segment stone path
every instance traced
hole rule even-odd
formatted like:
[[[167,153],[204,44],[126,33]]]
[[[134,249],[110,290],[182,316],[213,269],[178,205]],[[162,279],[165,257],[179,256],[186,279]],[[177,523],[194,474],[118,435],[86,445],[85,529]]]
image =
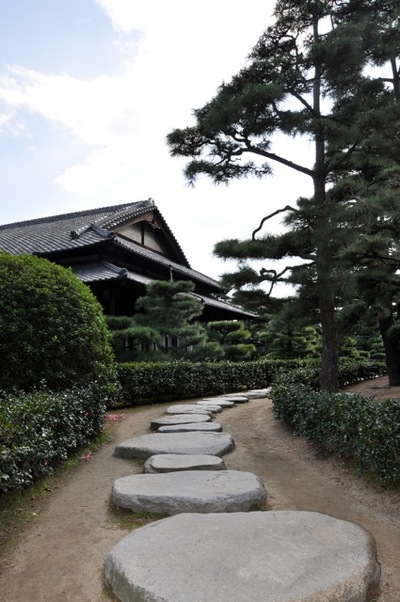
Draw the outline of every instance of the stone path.
[[[185,432],[159,432],[127,440],[116,446],[115,456],[125,458],[151,458],[142,475],[133,475],[117,479],[112,489],[112,502],[119,507],[179,516],[182,522],[179,543],[174,543],[164,519],[136,531],[117,544],[106,558],[104,568],[106,579],[121,602],[158,602],[161,598],[165,602],[235,602],[263,600],[277,602],[312,602],[323,599],[327,602],[366,602],[371,585],[378,583],[380,572],[373,538],[361,527],[319,513],[283,512],[253,512],[251,520],[243,513],[262,507],[266,500],[266,489],[255,474],[243,471],[204,470],[204,466],[182,470],[181,456],[187,457],[187,466],[195,454],[220,457],[233,449],[234,442],[230,434],[189,430]],[[264,389],[241,395],[229,395],[205,399],[197,404],[177,404],[166,409],[167,419],[177,417],[192,419],[198,430],[202,417],[211,420],[215,413],[267,394]],[[218,567],[217,571],[204,563],[210,547],[214,550],[220,549],[222,557],[231,556],[233,546],[240,552],[225,574],[221,573],[217,558],[210,557]],[[176,551],[186,559],[193,537],[195,541],[187,563],[179,562],[179,578],[175,578],[176,569],[167,563],[160,571],[160,547],[165,549],[161,556],[171,558]],[[203,525],[198,513],[207,515],[204,532],[193,535]],[[151,428],[165,428],[162,417],[157,421],[152,421]],[[220,518],[218,524],[229,525],[225,531],[214,526],[216,512]],[[142,556],[143,536],[147,541],[148,559]],[[155,538],[152,545],[143,533],[147,528]],[[138,570],[133,559],[140,553],[142,572]],[[201,594],[196,585],[196,569],[202,582]],[[157,455],[164,470],[157,471]],[[170,426],[191,428],[189,423]],[[211,531],[209,541],[204,535]]]

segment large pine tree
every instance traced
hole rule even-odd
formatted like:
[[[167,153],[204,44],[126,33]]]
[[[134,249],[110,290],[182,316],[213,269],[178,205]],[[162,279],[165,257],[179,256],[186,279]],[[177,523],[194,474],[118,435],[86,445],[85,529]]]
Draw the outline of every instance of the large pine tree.
[[[215,183],[227,183],[232,179],[252,175],[263,178],[271,173],[271,162],[277,162],[312,178],[313,196],[302,210],[301,222],[307,212],[307,242],[301,255],[313,262],[308,271],[313,281],[313,294],[317,300],[318,316],[322,330],[322,353],[320,385],[323,390],[337,390],[338,338],[336,319],[337,286],[338,278],[336,263],[331,261],[336,252],[337,206],[331,202],[328,193],[332,174],[338,172],[360,146],[365,136],[366,127],[363,115],[359,110],[362,96],[366,113],[374,104],[381,89],[369,87],[370,81],[361,74],[366,61],[364,42],[357,23],[352,21],[352,13],[343,14],[344,3],[333,0],[277,0],[275,8],[275,24],[268,28],[251,52],[248,65],[227,84],[222,85],[213,99],[203,107],[194,111],[197,125],[169,133],[168,140],[172,154],[190,159],[185,170],[186,178],[193,183],[200,174],[208,175]],[[313,143],[314,156],[310,165],[302,163],[302,157],[295,158],[277,153],[274,148],[275,134],[306,138]],[[260,257],[271,256],[262,248],[265,241],[259,241]],[[295,213],[298,209],[291,207],[288,211]],[[252,256],[258,257],[253,249]]]

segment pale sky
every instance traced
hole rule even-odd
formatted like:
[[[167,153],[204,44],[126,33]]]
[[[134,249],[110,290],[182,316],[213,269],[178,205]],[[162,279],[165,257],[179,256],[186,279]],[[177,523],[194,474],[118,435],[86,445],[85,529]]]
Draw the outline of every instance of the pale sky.
[[[213,244],[227,238],[247,238],[258,225],[262,217],[310,192],[311,183],[307,177],[282,167],[274,166],[275,175],[261,181],[249,179],[218,188],[202,178],[194,189],[187,186],[182,173],[184,162],[169,155],[165,137],[172,129],[193,125],[192,110],[200,107],[214,96],[218,87],[246,64],[246,57],[272,19],[274,0],[249,0],[240,3],[229,0],[204,0],[197,2],[181,0],[0,0],[0,224],[153,198],[194,269],[216,278],[225,271],[232,271],[235,266],[212,257]],[[278,141],[281,151],[296,153],[295,143],[289,139]]]

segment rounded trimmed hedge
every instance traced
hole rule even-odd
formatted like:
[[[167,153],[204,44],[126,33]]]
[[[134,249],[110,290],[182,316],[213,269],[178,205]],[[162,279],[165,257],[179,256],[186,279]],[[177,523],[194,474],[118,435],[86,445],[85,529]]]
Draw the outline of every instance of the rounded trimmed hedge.
[[[54,264],[47,260],[28,255],[11,256],[0,252],[0,389],[29,391],[45,383],[48,388],[54,390],[92,383],[107,384],[114,374],[114,359],[109,340],[109,334],[101,306],[88,288],[68,269]]]

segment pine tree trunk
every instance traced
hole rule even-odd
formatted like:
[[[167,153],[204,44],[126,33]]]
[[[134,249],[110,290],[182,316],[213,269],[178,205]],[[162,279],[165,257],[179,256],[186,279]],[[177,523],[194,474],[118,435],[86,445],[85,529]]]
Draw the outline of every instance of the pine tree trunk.
[[[321,111],[321,91],[322,65],[317,61],[315,65],[315,75],[313,85],[313,109],[316,117],[315,124],[315,161],[313,181],[314,185],[314,200],[316,211],[315,233],[317,245],[315,266],[317,271],[319,307],[320,311],[322,338],[321,368],[319,379],[319,383],[321,391],[336,392],[338,387],[338,364],[339,350],[333,285],[330,277],[331,271],[331,259],[329,251],[329,245],[330,241],[326,239],[326,225],[329,221],[329,210],[326,200],[326,155],[324,125],[324,121]],[[319,43],[318,17],[314,20],[313,31],[314,42]]]
[[[328,290],[326,295],[320,295],[320,309],[321,319],[322,341],[321,370],[319,380],[320,390],[332,392],[336,392],[338,388],[338,336],[336,324],[335,311],[333,297]]]
[[[393,325],[393,320],[391,316],[379,319],[379,327],[385,351],[385,358],[389,381],[389,386],[400,386],[400,350],[397,342],[393,342],[388,335],[388,329]]]

